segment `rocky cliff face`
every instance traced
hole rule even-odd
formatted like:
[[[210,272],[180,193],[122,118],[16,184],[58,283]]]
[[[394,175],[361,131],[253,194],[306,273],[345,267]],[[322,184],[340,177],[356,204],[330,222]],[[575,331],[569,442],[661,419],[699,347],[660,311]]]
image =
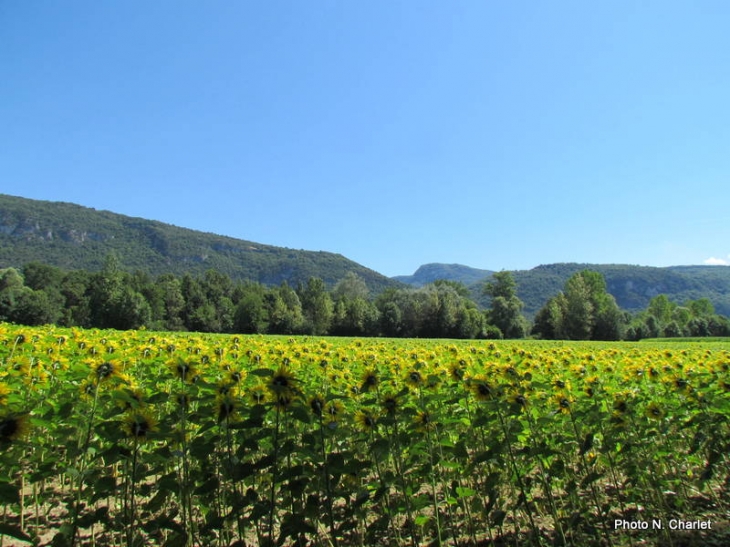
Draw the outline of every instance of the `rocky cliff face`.
[[[27,241],[35,240],[40,241],[53,241],[59,239],[63,241],[81,245],[88,241],[104,241],[114,237],[112,236],[108,237],[102,234],[89,231],[70,228],[66,229],[55,229],[44,226],[40,220],[22,219],[14,221],[10,219],[0,219],[0,234],[7,235]]]

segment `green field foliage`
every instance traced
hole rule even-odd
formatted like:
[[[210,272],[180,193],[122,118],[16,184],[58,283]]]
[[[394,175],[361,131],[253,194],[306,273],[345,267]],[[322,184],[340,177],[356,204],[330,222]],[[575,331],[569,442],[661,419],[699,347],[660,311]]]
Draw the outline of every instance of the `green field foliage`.
[[[730,458],[730,344],[727,340],[626,343],[249,336],[28,327],[0,323],[0,545],[322,546],[521,545],[724,545],[728,538]]]

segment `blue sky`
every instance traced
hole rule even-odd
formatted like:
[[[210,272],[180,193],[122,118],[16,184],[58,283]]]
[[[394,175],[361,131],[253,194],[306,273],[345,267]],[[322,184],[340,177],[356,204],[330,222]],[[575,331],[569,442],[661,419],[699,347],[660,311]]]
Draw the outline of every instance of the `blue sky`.
[[[477,268],[516,270],[554,262],[624,263],[657,266],[730,262],[730,32],[730,3],[723,1],[394,1],[79,1],[0,2],[0,192],[29,198],[68,202],[283,247],[336,252],[387,275],[408,274],[427,262],[463,263]]]

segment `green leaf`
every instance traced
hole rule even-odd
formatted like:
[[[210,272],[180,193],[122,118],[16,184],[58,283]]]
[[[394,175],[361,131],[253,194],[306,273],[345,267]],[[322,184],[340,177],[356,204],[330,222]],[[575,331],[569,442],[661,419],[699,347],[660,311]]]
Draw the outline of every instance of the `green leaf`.
[[[424,526],[428,523],[430,519],[428,516],[424,515],[419,515],[419,516],[415,518],[415,524],[418,526]]]
[[[218,477],[212,477],[198,487],[195,491],[195,495],[203,495],[208,494],[214,491],[219,487],[220,483]]]
[[[469,497],[472,496],[476,495],[476,491],[473,489],[466,487],[457,487],[455,490],[459,498]]]

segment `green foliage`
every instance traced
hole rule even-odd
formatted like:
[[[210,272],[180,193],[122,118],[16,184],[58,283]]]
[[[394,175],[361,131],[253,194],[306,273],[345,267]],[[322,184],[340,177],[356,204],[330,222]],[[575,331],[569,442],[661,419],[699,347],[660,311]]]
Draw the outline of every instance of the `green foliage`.
[[[498,328],[504,338],[523,338],[528,330],[528,324],[521,312],[524,306],[523,302],[517,297],[516,284],[510,272],[502,271],[494,274],[484,287],[484,293],[491,298],[490,308],[488,314],[489,322]]]
[[[728,513],[730,402],[728,395],[729,340],[698,344],[663,340],[640,344],[595,342],[382,340],[252,336],[0,325],[0,502],[4,505],[0,537],[4,544],[94,545],[332,545],[510,545],[613,546],[678,544],[684,536],[668,529],[613,531],[614,519],[635,520],[637,508],[663,522],[682,517],[720,522]],[[420,302],[447,301],[459,292],[447,283],[414,291]],[[728,544],[720,527],[697,534],[698,544]],[[241,301],[268,288],[234,286],[230,297]],[[201,292],[214,299],[218,295],[200,279]],[[588,276],[577,284],[601,290]],[[143,277],[131,282],[129,290],[140,291]]]
[[[622,338],[625,319],[612,296],[608,294],[605,281],[600,273],[587,270],[572,275],[565,284],[564,291],[549,300],[538,313],[533,328],[533,333],[547,339],[594,340],[618,340]]]
[[[68,270],[76,269],[98,272],[104,267],[104,259],[112,252],[118,257],[118,268],[127,271],[141,271],[153,276],[165,274],[203,276],[209,271],[215,271],[234,281],[252,280],[268,286],[276,286],[285,281],[294,286],[313,277],[321,278],[329,288],[352,272],[357,274],[373,294],[399,283],[334,253],[293,250],[178,227],[158,222],[101,211],[72,204],[32,200],[0,194],[0,268],[17,267],[36,262]]]
[[[586,269],[600,273],[605,280],[607,292],[615,298],[617,304],[622,310],[637,313],[645,309],[653,297],[664,293],[671,301],[678,302],[707,298],[714,307],[715,313],[730,316],[730,267],[716,266],[681,266],[661,268],[624,265],[607,265],[562,263],[539,266],[530,270],[511,272],[516,282],[518,296],[525,303],[524,314],[531,319],[543,308],[548,300],[558,294],[572,275]],[[485,308],[489,306],[489,297],[481,294],[484,281],[469,286],[475,299]]]

